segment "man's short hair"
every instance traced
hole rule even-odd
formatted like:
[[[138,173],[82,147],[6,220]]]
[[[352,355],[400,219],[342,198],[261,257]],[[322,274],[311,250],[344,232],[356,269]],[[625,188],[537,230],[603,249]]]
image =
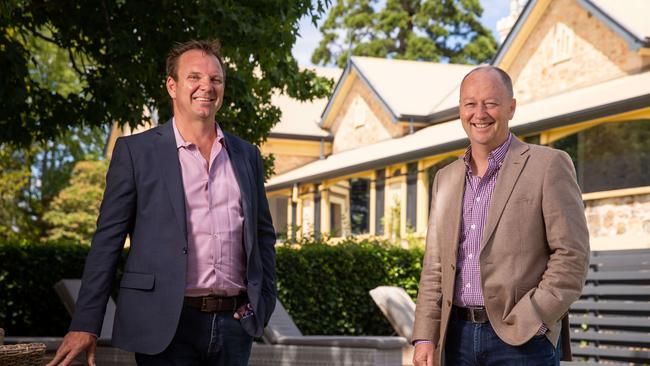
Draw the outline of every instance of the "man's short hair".
[[[461,82],[461,86],[470,75],[478,71],[495,71],[499,76],[503,86],[505,87],[508,94],[510,98],[514,97],[513,85],[510,77],[505,71],[498,67],[490,65],[486,65],[484,66],[480,66],[473,69],[468,73],[464,77]]]
[[[182,43],[178,43],[169,51],[166,61],[166,70],[167,76],[171,76],[174,80],[178,81],[178,60],[183,53],[193,50],[198,50],[202,51],[206,54],[215,56],[218,60],[223,72],[225,79],[225,68],[221,54],[221,46],[219,41],[215,39],[216,40],[192,40]]]

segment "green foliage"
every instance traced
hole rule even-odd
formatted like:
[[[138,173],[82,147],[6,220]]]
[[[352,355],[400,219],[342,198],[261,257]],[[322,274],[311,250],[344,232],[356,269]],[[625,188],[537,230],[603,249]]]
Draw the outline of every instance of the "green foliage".
[[[85,257],[88,251],[89,246],[74,245],[58,243],[38,244],[33,244],[25,242],[0,243],[0,295],[0,327],[4,328],[7,334],[14,336],[61,336],[66,332],[70,319],[66,310],[54,291],[53,286],[57,281],[63,278],[77,278],[81,276]]]
[[[285,245],[277,248],[277,263],[279,298],[303,333],[310,334],[385,335],[392,334],[392,328],[369,296],[368,291],[379,285],[394,285],[404,287],[412,297],[416,295],[423,253],[421,249],[408,250],[397,247],[377,239],[356,240],[349,238],[335,245],[331,245],[311,239],[307,239],[294,246]]]
[[[89,245],[96,226],[96,220],[104,189],[107,166],[107,161],[81,161],[75,164],[68,186],[59,192],[57,196],[51,203],[49,209],[43,216],[44,221],[50,226],[48,234],[50,240],[63,240],[77,242]]]
[[[28,233],[21,232],[21,228],[29,228],[30,218],[24,206],[24,193],[29,189],[29,185],[31,173],[28,165],[21,161],[22,157],[20,153],[12,149],[0,149],[0,238],[9,239],[16,239],[20,234],[29,236]]]
[[[277,271],[280,299],[304,334],[364,334],[373,335],[392,334],[392,328],[369,296],[368,290],[380,285],[395,285],[404,287],[414,299],[416,294],[423,253],[421,249],[408,250],[399,248],[378,240],[356,240],[349,238],[336,245],[330,245],[325,242],[307,239],[296,245],[285,245],[277,247]],[[70,319],[52,287],[61,278],[80,278],[89,246],[72,243],[52,243],[0,242],[0,326],[13,336],[63,336],[67,330]],[[118,266],[118,277],[122,267],[123,259]]]
[[[334,62],[340,67],[344,67],[347,60],[350,46],[353,55],[400,59],[431,61],[448,61],[452,63],[475,64],[488,61],[496,53],[496,42],[488,29],[482,26],[479,20],[483,10],[478,0],[385,0],[337,0],[330,10],[328,17],[321,27],[323,38],[312,56],[312,63],[326,65]]]
[[[102,155],[106,131],[99,128],[74,127],[53,140],[35,142],[27,147],[19,147],[0,142],[0,240],[14,239],[19,238],[32,241],[40,240],[47,234],[48,224],[43,219],[43,214],[48,208],[51,202],[68,183],[74,166],[77,161],[98,159]]]
[[[223,107],[217,118],[223,127],[258,145],[265,139],[270,129],[279,119],[280,110],[271,105],[270,98],[273,90],[281,90],[300,100],[326,96],[329,92],[331,83],[319,78],[312,72],[300,71],[291,51],[297,35],[299,19],[304,16],[318,17],[327,0],[273,0],[240,2],[226,1],[208,1],[188,2],[162,1],[153,6],[149,2],[122,0],[68,2],[24,0],[3,2],[0,13],[0,82],[4,87],[0,91],[0,141],[18,143],[27,146],[34,142],[54,138],[72,127],[108,126],[115,122],[136,126],[150,119],[142,114],[144,106],[157,112],[163,122],[171,116],[170,105],[164,84],[166,54],[174,43],[193,39],[218,37],[222,42],[228,78]],[[66,65],[61,69],[58,59],[65,59]],[[52,57],[34,57],[45,52]],[[54,70],[52,76],[43,70]]]

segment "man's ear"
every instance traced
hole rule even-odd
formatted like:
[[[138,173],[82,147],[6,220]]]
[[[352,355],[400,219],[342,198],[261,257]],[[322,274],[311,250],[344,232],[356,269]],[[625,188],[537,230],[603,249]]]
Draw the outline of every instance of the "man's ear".
[[[517,103],[515,98],[513,98],[511,103],[510,112],[510,119],[512,119],[514,115],[516,109]]]
[[[176,97],[176,90],[177,86],[176,82],[173,77],[169,76],[168,75],[166,82],[166,86],[168,93],[172,99],[175,99]]]

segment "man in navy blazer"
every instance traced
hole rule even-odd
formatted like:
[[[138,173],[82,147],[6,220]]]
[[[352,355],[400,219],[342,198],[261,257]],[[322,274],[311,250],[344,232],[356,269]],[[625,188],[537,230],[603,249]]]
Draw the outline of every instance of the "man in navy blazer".
[[[94,365],[94,354],[118,261],[127,235],[130,239],[130,249],[121,282],[112,340],[115,346],[135,353],[138,365],[247,365],[253,337],[261,335],[274,309],[276,298],[274,231],[264,189],[264,173],[260,153],[256,147],[222,130],[215,121],[215,115],[222,103],[225,83],[225,71],[218,43],[209,41],[192,41],[174,46],[167,59],[167,90],[173,102],[174,118],[166,123],[143,133],[120,138],[116,142],[106,180],[106,187],[97,223],[97,227],[86,262],[80,291],[70,329],[50,365],[68,365],[78,353],[86,350],[88,365]]]

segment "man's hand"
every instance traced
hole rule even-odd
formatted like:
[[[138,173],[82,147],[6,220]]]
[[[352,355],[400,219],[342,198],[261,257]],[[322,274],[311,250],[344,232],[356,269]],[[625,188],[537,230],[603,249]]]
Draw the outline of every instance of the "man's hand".
[[[413,359],[414,366],[438,366],[438,360],[434,356],[434,345],[431,343],[425,342],[427,343],[420,343],[415,346],[415,349]]]
[[[252,307],[249,302],[239,307],[233,315],[234,319],[238,320],[245,319],[253,315],[253,311]]]
[[[97,345],[97,337],[93,334],[85,332],[72,331],[67,333],[53,358],[53,360],[45,366],[68,366],[80,352],[86,351],[87,355],[87,366],[95,366],[95,352]]]

